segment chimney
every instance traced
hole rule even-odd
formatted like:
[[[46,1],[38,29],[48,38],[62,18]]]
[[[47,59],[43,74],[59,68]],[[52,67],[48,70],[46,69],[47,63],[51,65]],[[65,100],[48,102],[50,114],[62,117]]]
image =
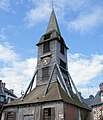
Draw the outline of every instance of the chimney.
[[[14,91],[13,88],[12,90],[11,88],[10,91],[13,95]]]
[[[0,87],[2,87],[2,80],[0,80]]]
[[[103,91],[103,83],[100,83],[99,85],[100,91]]]

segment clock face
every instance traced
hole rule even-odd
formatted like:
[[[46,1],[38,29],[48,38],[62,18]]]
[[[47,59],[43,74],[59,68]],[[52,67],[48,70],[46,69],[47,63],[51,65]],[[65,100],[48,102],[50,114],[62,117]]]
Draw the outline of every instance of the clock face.
[[[50,57],[46,57],[41,61],[43,61],[43,65],[48,65],[50,62]]]

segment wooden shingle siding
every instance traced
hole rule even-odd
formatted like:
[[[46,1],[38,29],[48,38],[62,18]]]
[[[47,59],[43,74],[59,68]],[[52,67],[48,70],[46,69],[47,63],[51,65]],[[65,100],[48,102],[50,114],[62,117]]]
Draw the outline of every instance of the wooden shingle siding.
[[[51,120],[55,120],[55,108],[51,108]]]
[[[43,120],[43,117],[44,109],[41,109],[40,112],[40,120]]]

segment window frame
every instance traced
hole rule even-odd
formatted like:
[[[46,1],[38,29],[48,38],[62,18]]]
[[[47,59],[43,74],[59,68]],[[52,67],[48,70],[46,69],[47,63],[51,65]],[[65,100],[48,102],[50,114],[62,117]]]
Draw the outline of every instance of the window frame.
[[[41,109],[41,113],[40,120],[55,120],[55,107],[46,107]],[[46,113],[46,117],[45,114],[45,110],[47,110],[48,108],[50,110],[49,113],[50,111],[49,116],[47,111]]]

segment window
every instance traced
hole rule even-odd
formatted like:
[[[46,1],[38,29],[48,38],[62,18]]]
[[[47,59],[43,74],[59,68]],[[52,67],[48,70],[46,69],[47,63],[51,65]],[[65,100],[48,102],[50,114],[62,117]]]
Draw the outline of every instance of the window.
[[[50,42],[48,41],[46,42],[44,42],[43,47],[43,53],[49,52],[50,50]]]
[[[51,34],[52,33],[44,35],[44,40],[49,39]]]
[[[49,77],[49,67],[45,67],[43,68],[42,69],[42,77],[45,78],[45,77]]]
[[[11,112],[7,112],[7,114],[6,114],[7,115],[7,119],[6,120],[16,120],[16,112],[11,111]],[[6,117],[6,116],[5,116]]]
[[[64,45],[61,41],[60,47],[60,51],[64,56],[65,52]]]
[[[45,108],[44,111],[44,120],[51,120],[51,108]]]
[[[66,63],[60,59],[60,66],[64,68],[65,70],[66,68]]]
[[[44,108],[42,112],[43,112],[43,120],[55,120],[55,108]]]

